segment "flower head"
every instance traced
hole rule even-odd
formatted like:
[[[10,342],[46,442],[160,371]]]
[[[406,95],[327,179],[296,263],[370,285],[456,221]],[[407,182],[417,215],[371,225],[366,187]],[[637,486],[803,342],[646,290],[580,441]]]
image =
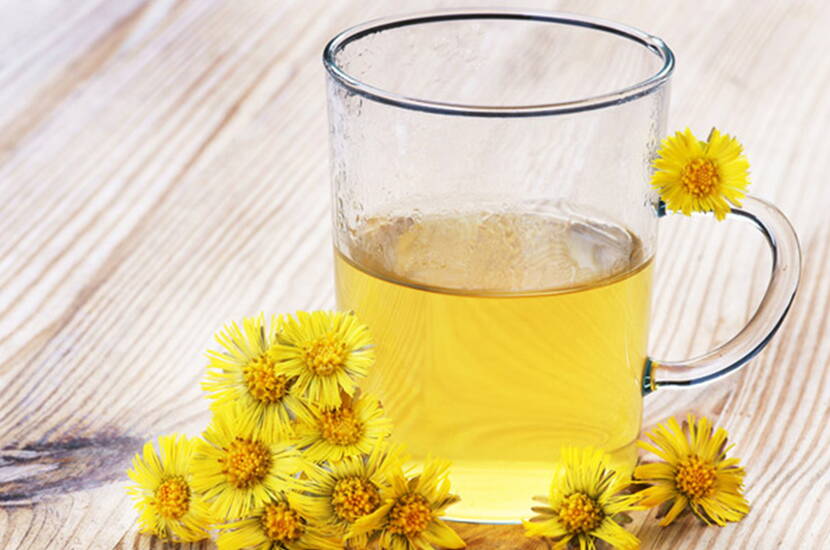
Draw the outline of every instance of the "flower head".
[[[218,550],[236,550],[246,548],[252,548],[258,550],[336,550],[342,547],[332,536],[315,523],[313,514],[309,512],[307,497],[293,491],[284,493],[279,493],[253,510],[244,518],[224,525],[217,540]]]
[[[355,521],[377,510],[382,504],[381,491],[389,488],[386,477],[393,468],[400,467],[401,457],[399,448],[385,445],[377,445],[369,455],[352,456],[326,466],[309,469],[306,473],[309,478],[310,509],[314,516],[322,521],[337,534],[344,535]],[[351,546],[358,548],[366,547],[368,536],[364,534],[354,537],[350,542]]]
[[[272,351],[276,359],[284,362],[284,372],[291,377],[296,377],[296,392],[307,400],[325,407],[335,407],[341,404],[341,392],[351,396],[356,392],[358,379],[365,377],[374,360],[371,336],[366,326],[360,323],[355,315],[350,313],[320,311],[309,313],[300,311],[295,316],[281,317],[276,337],[279,343]]]
[[[437,546],[454,549],[464,547],[465,543],[446,523],[439,519],[447,507],[459,501],[459,497],[450,494],[450,486],[447,474],[450,465],[447,460],[428,459],[424,465],[422,473],[408,480],[401,466],[397,465],[391,469],[387,477],[389,485],[381,489],[382,505],[373,512],[358,519],[353,523],[346,536],[347,542],[363,537],[378,539],[380,548],[396,550],[429,550]]]
[[[202,492],[216,514],[226,518],[240,518],[252,509],[275,497],[282,491],[294,486],[296,480],[292,476],[302,469],[303,464],[296,451],[287,447],[272,434],[256,430],[252,422],[247,422],[240,408],[234,405],[215,410],[213,418],[197,445],[193,459],[194,487]]]
[[[629,484],[629,479],[611,469],[609,456],[599,449],[587,448],[563,448],[559,467],[555,473],[548,498],[536,497],[544,506],[532,508],[539,514],[531,520],[524,522],[526,536],[551,538],[554,543],[553,549],[564,549],[575,539],[579,544],[580,549],[594,550],[598,540],[604,541],[613,547],[623,550],[633,550],[639,548],[639,540],[616,521],[617,517],[623,517],[626,512],[639,509],[636,496],[620,494]]]
[[[143,456],[138,454],[133,458],[132,468],[127,472],[134,484],[129,487],[128,492],[133,497],[140,516],[139,521],[142,532],[154,534],[163,539],[171,539],[178,542],[198,541],[208,537],[207,530],[212,522],[209,508],[199,493],[192,489],[190,463],[195,441],[179,434],[158,437],[159,455],[151,442],[147,442],[143,449]]]
[[[304,423],[310,420],[308,409],[298,396],[294,386],[296,378],[288,375],[269,352],[273,345],[273,336],[266,331],[263,315],[243,319],[242,327],[232,322],[216,335],[216,340],[222,349],[218,351],[210,350],[207,354],[210,361],[202,387],[213,401],[214,410],[235,402],[239,405],[243,414],[253,423],[257,430],[276,434],[281,437],[293,435],[294,419]]]
[[[653,507],[671,502],[671,506],[661,521],[660,525],[669,525],[688,506],[695,515],[708,524],[714,523],[721,526],[727,523],[740,521],[749,511],[749,504],[742,493],[744,473],[737,458],[725,458],[730,447],[726,447],[728,433],[722,428],[713,431],[713,426],[707,418],[689,415],[682,427],[673,416],[666,424],[661,424],[652,432],[647,434],[652,442],[638,442],[642,448],[660,457],[662,461],[638,466],[634,473],[635,479],[652,485],[640,492],[643,506]]]
[[[385,416],[378,400],[370,395],[363,395],[353,399],[347,399],[335,408],[325,408],[312,405],[313,421],[299,429],[296,444],[298,448],[305,448],[303,452],[304,457],[313,462],[335,462],[347,457],[371,453],[372,449],[389,436],[392,428],[391,421]]]
[[[699,141],[688,128],[683,133],[679,132],[663,141],[653,165],[656,169],[650,182],[658,191],[669,209],[688,215],[695,211],[701,212],[714,211],[716,218],[721,221],[730,210],[729,202],[738,207],[749,183],[748,176],[749,162],[743,154],[742,145],[734,138],[713,128],[706,142]]]

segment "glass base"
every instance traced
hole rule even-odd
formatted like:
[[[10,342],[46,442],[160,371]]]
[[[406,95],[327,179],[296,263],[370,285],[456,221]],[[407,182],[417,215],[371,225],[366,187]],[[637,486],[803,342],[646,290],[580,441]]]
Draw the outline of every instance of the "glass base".
[[[533,506],[532,496],[548,494],[553,474],[551,464],[535,462],[520,463],[509,461],[494,461],[490,462],[476,461],[473,466],[459,462],[454,462],[451,471],[452,492],[461,496],[462,500],[448,509],[445,519],[452,521],[492,524],[520,524],[522,519],[529,519],[532,513],[529,507]]]
[[[555,464],[550,462],[490,461],[465,461],[455,460],[449,473],[453,493],[461,496],[461,501],[448,509],[444,519],[451,521],[486,524],[519,524],[535,515],[530,508],[542,504],[532,500],[534,496],[548,497],[553,479]],[[611,453],[614,468],[629,476],[636,461],[637,451],[633,443]]]

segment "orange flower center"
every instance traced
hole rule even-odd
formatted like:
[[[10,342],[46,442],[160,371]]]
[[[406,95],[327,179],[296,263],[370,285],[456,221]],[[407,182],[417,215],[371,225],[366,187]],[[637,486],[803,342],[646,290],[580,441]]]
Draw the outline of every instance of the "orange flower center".
[[[325,411],[321,414],[320,423],[322,435],[325,439],[334,444],[343,446],[350,445],[357,443],[363,434],[363,426],[359,421],[353,409],[349,405],[344,405],[339,408]]]
[[[711,160],[703,158],[699,158],[690,162],[683,167],[680,175],[682,184],[685,190],[691,195],[697,198],[706,197],[712,194],[717,188],[720,179],[716,165]]]
[[[391,508],[389,514],[386,528],[390,533],[402,535],[410,537],[425,531],[433,519],[432,511],[428,504],[426,498],[419,494],[413,493],[409,493],[399,498]]]
[[[288,543],[296,541],[304,534],[305,530],[304,522],[300,515],[285,502],[266,504],[264,512],[261,518],[261,526],[264,533],[270,540],[280,543]]]
[[[170,520],[178,520],[188,511],[190,499],[190,488],[181,476],[177,476],[169,478],[160,484],[155,493],[155,503],[159,515]]]
[[[335,485],[332,495],[331,501],[337,516],[350,523],[376,510],[381,505],[381,499],[378,488],[375,484],[370,481],[356,477],[340,479]]]
[[[244,367],[243,372],[245,382],[251,395],[256,399],[265,403],[273,403],[279,401],[285,396],[291,385],[289,379],[284,375],[276,374],[276,364],[271,358],[264,354],[259,357],[251,361]]]
[[[678,490],[691,499],[696,499],[710,496],[713,492],[715,483],[717,476],[715,467],[708,463],[703,462],[698,456],[692,455],[679,463],[676,468],[675,473],[675,482]]]
[[[328,376],[333,374],[344,366],[347,356],[347,345],[337,336],[330,333],[310,343],[303,345],[301,349],[302,357],[306,365],[316,374],[322,376]]]
[[[238,437],[228,446],[226,457],[220,460],[225,466],[223,472],[227,477],[228,483],[239,489],[249,488],[263,480],[271,468],[271,457],[269,449],[261,442],[244,439]]]
[[[602,510],[594,499],[582,493],[573,493],[564,499],[558,512],[559,519],[562,524],[569,533],[588,533],[598,528],[604,518]]]

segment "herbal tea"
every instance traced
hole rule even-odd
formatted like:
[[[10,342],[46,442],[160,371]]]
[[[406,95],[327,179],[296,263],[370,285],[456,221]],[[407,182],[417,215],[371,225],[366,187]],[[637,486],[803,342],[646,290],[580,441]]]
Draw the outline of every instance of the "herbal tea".
[[[393,438],[406,444],[416,461],[430,454],[452,460],[453,489],[463,500],[448,511],[452,518],[472,521],[513,522],[530,515],[531,497],[547,494],[561,445],[594,445],[612,452],[621,467],[631,468],[635,455],[634,444],[641,422],[641,378],[645,359],[652,264],[635,236],[618,226],[584,218],[544,213],[479,213],[371,218],[353,237],[350,249],[336,254],[337,297],[341,309],[353,309],[373,331],[377,345],[377,363],[363,388],[379,396],[395,424]]]

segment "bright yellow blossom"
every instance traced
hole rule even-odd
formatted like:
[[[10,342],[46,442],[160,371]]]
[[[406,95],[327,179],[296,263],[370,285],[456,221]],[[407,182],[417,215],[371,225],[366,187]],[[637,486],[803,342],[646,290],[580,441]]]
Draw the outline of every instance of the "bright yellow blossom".
[[[320,467],[311,468],[305,472],[310,480],[308,488],[310,512],[334,532],[341,536],[345,535],[354,522],[378,509],[382,505],[381,491],[389,488],[386,478],[393,469],[399,467],[402,459],[400,447],[392,447],[382,444],[375,447],[371,454],[348,457],[340,461]],[[350,546],[354,548],[364,548],[368,541],[368,535],[364,534],[350,539]]]
[[[742,145],[734,138],[713,128],[706,142],[699,141],[688,128],[683,133],[679,132],[663,141],[653,165],[656,170],[652,176],[651,185],[656,188],[668,209],[688,215],[692,213],[713,211],[718,220],[722,220],[731,209],[729,203],[739,207],[749,182],[748,177],[749,162],[743,154]]]
[[[359,322],[353,313],[318,311],[311,313],[300,311],[295,316],[280,317],[276,338],[279,344],[273,348],[272,356],[283,364],[283,371],[290,377],[296,377],[295,388],[299,396],[310,402],[323,407],[336,407],[340,405],[342,392],[349,396],[353,395],[358,387],[357,380],[364,377],[375,360],[371,336],[367,327]]]
[[[566,549],[572,542],[578,542],[580,550],[595,550],[598,541],[605,541],[612,547],[622,550],[636,550],[639,546],[639,540],[616,521],[630,511],[639,509],[636,496],[621,493],[630,484],[630,478],[611,470],[610,456],[598,449],[586,448],[564,448],[547,498],[543,497],[534,498],[544,505],[532,508],[538,515],[524,523],[526,535],[532,537],[541,537],[551,540],[554,550]]]
[[[698,419],[693,415],[689,415],[682,427],[673,416],[666,424],[659,424],[654,431],[647,434],[652,442],[638,442],[642,448],[657,455],[663,461],[637,466],[634,475],[636,480],[645,482],[652,485],[639,493],[643,506],[652,507],[672,503],[660,524],[669,525],[687,507],[705,523],[722,526],[729,522],[739,522],[749,511],[750,507],[742,492],[745,472],[739,465],[739,458],[726,458],[728,433],[721,427],[714,431],[710,420],[704,417]]]
[[[129,487],[128,492],[134,499],[140,515],[139,521],[142,532],[156,535],[163,539],[171,539],[177,542],[189,542],[201,540],[209,536],[207,530],[212,522],[212,516],[207,505],[201,495],[193,489],[190,462],[196,441],[179,434],[158,437],[159,455],[150,441],[143,447],[143,456],[139,453],[133,458],[132,468],[127,473],[135,484]]]
[[[373,512],[357,519],[350,528],[346,537],[347,542],[364,537],[379,541],[379,548],[391,550],[431,550],[436,546],[453,549],[464,548],[465,542],[440,518],[447,507],[459,501],[459,497],[450,494],[450,484],[446,474],[450,465],[448,461],[431,459],[426,462],[420,475],[408,480],[400,464],[392,469],[388,477],[389,486],[381,490],[382,505]]]
[[[196,447],[192,464],[194,488],[203,493],[215,514],[229,520],[242,517],[256,507],[277,497],[281,492],[294,486],[296,479],[292,476],[302,469],[303,463],[296,451],[286,445],[274,434],[258,431],[251,422],[245,422],[246,418],[239,407],[229,406],[217,410]]]
[[[273,332],[267,332],[262,313],[256,317],[243,319],[242,326],[232,322],[214,336],[222,349],[218,351],[210,350],[207,354],[210,361],[202,387],[213,401],[213,410],[232,404],[238,404],[242,414],[247,417],[245,421],[253,423],[257,430],[282,437],[293,436],[294,422],[307,422],[311,420],[306,405],[298,396],[294,385],[296,378],[288,374],[269,352],[273,345]]]
[[[244,549],[267,550],[338,550],[343,547],[332,535],[321,528],[308,507],[308,498],[297,492],[291,491],[276,495],[266,502],[256,508],[242,519],[223,525],[217,541],[218,550],[237,550]]]
[[[385,416],[378,400],[370,395],[362,395],[352,399],[344,400],[338,408],[325,408],[312,405],[313,422],[298,429],[298,435],[295,443],[298,448],[303,448],[303,457],[312,462],[335,462],[347,457],[370,453],[375,446],[382,442],[390,435],[392,428],[391,421]]]

